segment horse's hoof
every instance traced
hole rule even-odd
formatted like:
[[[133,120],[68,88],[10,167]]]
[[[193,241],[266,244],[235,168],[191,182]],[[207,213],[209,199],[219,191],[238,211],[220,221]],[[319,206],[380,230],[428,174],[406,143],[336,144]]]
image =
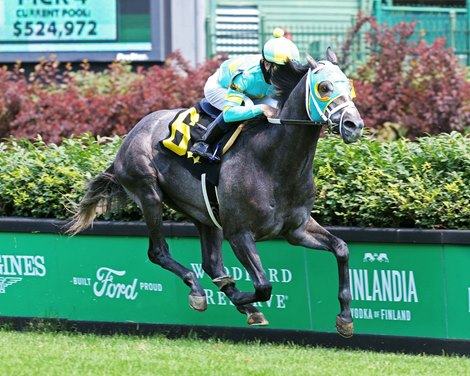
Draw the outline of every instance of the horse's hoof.
[[[207,300],[205,296],[201,296],[189,295],[189,304],[191,308],[197,311],[202,312],[206,310],[207,308]]]
[[[353,335],[354,330],[353,327],[353,322],[347,322],[342,319],[338,316],[336,318],[336,329],[339,335],[340,335],[345,338],[351,338]]]
[[[269,325],[269,322],[261,312],[256,312],[248,314],[247,323],[252,326],[265,326]]]

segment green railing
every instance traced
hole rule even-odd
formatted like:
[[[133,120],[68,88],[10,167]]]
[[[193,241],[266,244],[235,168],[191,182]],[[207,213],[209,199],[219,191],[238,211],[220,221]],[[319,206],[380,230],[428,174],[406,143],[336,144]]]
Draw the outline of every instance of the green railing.
[[[468,65],[470,65],[469,15],[466,8],[419,7],[384,5],[380,0],[376,0],[374,7],[374,14],[380,24],[384,23],[390,25],[394,25],[400,22],[416,22],[416,38],[420,36],[430,43],[441,36],[447,39],[447,47],[452,48],[462,61]]]
[[[270,22],[263,22],[263,31],[261,37],[263,43],[272,37],[272,30],[276,27],[281,27],[292,39],[297,45],[302,56],[310,55],[317,59],[325,56],[326,49],[329,47],[338,52],[343,45],[351,28],[355,24],[355,19],[352,19],[350,24],[338,25],[330,25],[326,24],[318,25],[291,23],[293,24],[277,24]],[[358,60],[364,59],[365,52],[359,38],[352,45],[353,52]]]
[[[267,21],[261,16],[257,30],[247,30],[233,31],[228,34],[226,31],[218,31],[213,27],[212,20],[208,18],[206,25],[206,35],[207,57],[212,57],[218,54],[225,54],[230,56],[253,53],[260,53],[262,46],[268,39],[272,37],[273,28],[280,27],[286,32],[286,36],[290,38],[298,47],[303,59],[308,54],[316,58],[324,57],[327,47],[331,47],[337,52],[340,50],[346,39],[350,28],[355,24],[355,19],[352,18],[350,24],[338,25],[323,25],[295,23],[290,23],[280,24]],[[364,46],[363,39],[361,34],[352,45],[350,53],[351,61],[364,61],[366,53]]]
[[[355,17],[351,18],[350,24],[333,25],[293,22],[282,24],[271,22],[261,14],[256,28],[229,32],[217,30],[215,26],[215,19],[208,18],[206,31],[207,39],[207,56],[211,57],[217,54],[224,53],[230,56],[248,53],[259,53],[264,42],[271,37],[272,30],[276,27],[280,27],[284,29],[298,46],[303,58],[307,53],[316,58],[324,56],[326,48],[330,45],[334,50],[339,51],[345,40],[350,29],[355,23]],[[392,26],[400,22],[417,22],[415,38],[422,37],[430,43],[441,36],[447,39],[447,47],[452,48],[464,64],[470,65],[469,12],[464,8],[452,8],[397,6],[383,4],[381,0],[376,0],[372,12],[380,24],[384,23]],[[356,61],[364,61],[367,53],[363,37],[365,29],[352,44],[350,52],[352,66]]]

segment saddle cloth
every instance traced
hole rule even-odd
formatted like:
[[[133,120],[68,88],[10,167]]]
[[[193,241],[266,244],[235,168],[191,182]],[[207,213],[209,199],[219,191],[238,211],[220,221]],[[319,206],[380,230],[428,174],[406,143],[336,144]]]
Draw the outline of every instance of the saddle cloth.
[[[161,149],[166,152],[175,154],[180,157],[176,159],[195,177],[200,180],[202,174],[206,174],[206,178],[208,182],[214,185],[218,184],[220,168],[220,163],[214,163],[198,156],[193,155],[190,150],[193,144],[202,137],[207,127],[214,119],[217,115],[212,108],[208,107],[208,102],[199,102],[195,106],[178,112],[173,120],[169,123],[169,136],[165,139],[161,141]],[[241,131],[240,125],[238,128],[233,127],[233,129],[223,136],[221,140],[213,147],[217,156],[222,159],[222,155],[230,148]]]
[[[196,178],[201,180],[201,185],[205,202],[209,215],[215,226],[221,229],[219,213],[218,207],[219,207],[217,191],[221,164],[212,162],[194,155],[190,151],[192,144],[201,138],[207,127],[218,115],[220,111],[211,106],[208,101],[202,100],[193,107],[178,112],[174,119],[169,123],[169,136],[158,144],[157,147],[161,151],[174,155],[176,160]],[[240,125],[238,128],[234,127],[231,131],[224,135],[214,148],[216,155],[220,158],[233,144],[244,126]]]

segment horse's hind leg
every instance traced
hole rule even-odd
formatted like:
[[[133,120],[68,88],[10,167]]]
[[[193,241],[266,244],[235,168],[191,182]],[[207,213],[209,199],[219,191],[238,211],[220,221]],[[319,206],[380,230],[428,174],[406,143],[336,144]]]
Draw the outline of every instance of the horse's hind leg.
[[[311,216],[305,226],[299,228],[285,235],[286,239],[291,243],[313,249],[326,250],[331,251],[336,257],[338,267],[339,283],[339,290],[338,299],[340,303],[341,311],[336,320],[336,327],[339,334],[347,338],[353,336],[353,325],[350,307],[351,296],[350,287],[348,263],[349,257],[349,251],[345,242],[337,237],[333,235],[317,223]]]
[[[255,288],[255,292],[247,292],[233,291],[231,298],[232,302],[237,305],[244,305],[255,302],[260,302],[269,300],[271,296],[272,287],[263,268],[256,246],[255,242],[251,234],[247,233],[236,233],[227,237],[236,256],[248,272],[253,282]]]
[[[205,293],[196,276],[193,272],[174,260],[169,253],[168,245],[164,238],[162,228],[162,213],[163,209],[162,200],[162,192],[155,181],[144,180],[139,182],[140,184],[133,183],[134,190],[130,192],[132,197],[137,203],[141,209],[147,226],[149,230],[149,242],[148,257],[153,263],[157,264],[179,276],[190,288],[189,301],[191,307],[198,311],[203,311],[207,309],[207,302]]]
[[[222,292],[224,292],[236,307],[239,312],[247,315],[247,324],[260,326],[269,324],[262,313],[251,304],[241,305],[233,303],[233,297],[241,292],[235,287],[235,283],[230,275],[225,274],[221,248],[222,247],[223,235],[221,230],[198,223],[196,223],[200,235],[202,254],[202,265],[204,270],[212,279],[212,280]]]

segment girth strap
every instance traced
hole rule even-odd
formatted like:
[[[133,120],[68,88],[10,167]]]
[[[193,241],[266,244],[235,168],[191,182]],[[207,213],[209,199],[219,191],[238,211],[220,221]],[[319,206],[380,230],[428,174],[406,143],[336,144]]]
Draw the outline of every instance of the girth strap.
[[[218,206],[219,204],[217,192],[217,187],[211,184],[206,181],[206,175],[204,172],[201,176],[201,184],[203,196],[206,206],[209,215],[212,221],[217,228],[222,229],[222,227],[219,223],[216,217],[218,214]],[[208,184],[213,189],[208,190]]]

